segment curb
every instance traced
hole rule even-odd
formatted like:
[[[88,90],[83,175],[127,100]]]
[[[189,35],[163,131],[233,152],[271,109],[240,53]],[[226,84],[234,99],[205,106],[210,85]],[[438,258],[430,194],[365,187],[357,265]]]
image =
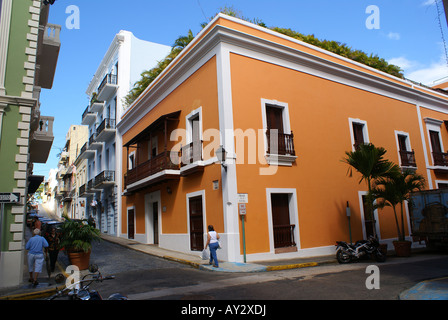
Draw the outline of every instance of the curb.
[[[10,295],[0,296],[0,301],[5,300],[29,300],[41,298],[48,297],[56,293],[61,290],[62,290],[67,286],[63,285],[61,286],[39,291],[32,292],[26,293],[21,293]],[[56,262],[57,266],[67,279],[68,275],[59,263],[60,262]]]

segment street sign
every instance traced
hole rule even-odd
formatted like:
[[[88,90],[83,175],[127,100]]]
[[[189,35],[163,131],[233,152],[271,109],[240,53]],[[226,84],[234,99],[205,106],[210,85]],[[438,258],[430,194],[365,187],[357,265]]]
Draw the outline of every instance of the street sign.
[[[248,203],[248,194],[245,194],[241,193],[237,195],[238,197],[238,203]]]
[[[16,203],[20,202],[20,193],[0,193],[0,203]]]
[[[239,214],[242,215],[246,215],[246,204],[244,203],[240,203],[238,204],[239,208]]]

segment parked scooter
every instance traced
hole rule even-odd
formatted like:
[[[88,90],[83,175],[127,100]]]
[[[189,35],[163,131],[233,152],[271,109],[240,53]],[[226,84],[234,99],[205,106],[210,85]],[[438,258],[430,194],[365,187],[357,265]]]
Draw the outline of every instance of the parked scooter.
[[[350,262],[358,260],[364,257],[369,257],[373,258],[378,262],[384,262],[386,259],[386,254],[380,250],[380,245],[377,238],[370,236],[368,240],[363,240],[357,241],[354,245],[341,241],[337,241],[336,257],[339,263],[342,264],[350,263]]]
[[[116,278],[113,276],[103,276],[99,271],[96,265],[91,265],[89,268],[90,273],[83,276],[81,280],[75,283],[71,284],[50,297],[46,300],[53,300],[57,298],[64,297],[68,297],[69,300],[103,300],[102,296],[95,290],[89,288],[92,283],[97,282],[101,282],[104,280],[110,280]],[[118,293],[114,293],[106,300],[128,300],[127,297]],[[62,275],[62,280],[59,276],[59,281],[66,279]]]

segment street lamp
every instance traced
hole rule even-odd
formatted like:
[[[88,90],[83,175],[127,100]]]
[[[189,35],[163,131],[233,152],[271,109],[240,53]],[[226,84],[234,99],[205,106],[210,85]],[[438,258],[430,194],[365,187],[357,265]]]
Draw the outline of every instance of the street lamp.
[[[223,146],[221,144],[218,149],[217,149],[215,153],[222,167],[226,170],[227,170],[227,165],[225,163],[227,155],[227,153]]]

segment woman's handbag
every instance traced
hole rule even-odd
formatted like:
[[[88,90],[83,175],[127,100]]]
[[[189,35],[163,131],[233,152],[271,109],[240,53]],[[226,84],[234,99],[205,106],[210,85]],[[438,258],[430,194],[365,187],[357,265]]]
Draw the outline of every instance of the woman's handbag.
[[[221,241],[219,239],[218,242],[218,249],[222,249]]]

